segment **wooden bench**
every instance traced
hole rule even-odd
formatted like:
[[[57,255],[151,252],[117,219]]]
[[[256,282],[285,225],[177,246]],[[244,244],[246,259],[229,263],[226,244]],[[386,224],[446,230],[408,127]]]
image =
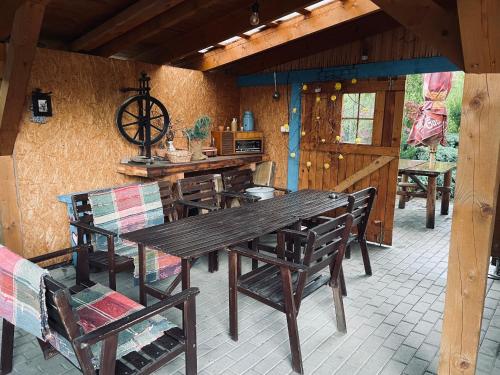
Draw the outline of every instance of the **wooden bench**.
[[[88,279],[87,245],[63,250],[31,259],[35,263],[50,261],[59,257],[78,253],[77,279],[79,283],[70,289],[48,275],[44,277],[46,290],[45,295],[49,330],[47,341],[38,340],[46,360],[59,353],[64,355],[68,360],[85,374],[121,374],[125,375],[138,374],[148,374],[158,369],[179,355],[185,352],[186,374],[197,374],[195,297],[199,292],[197,288],[187,289],[147,308],[135,309],[129,314],[84,333],[79,315],[72,303],[72,299],[89,288],[99,286]],[[118,335],[139,323],[143,323],[176,306],[183,306],[183,328],[172,327],[138,350],[129,351],[122,357],[117,357],[118,343]],[[14,345],[14,325],[3,318],[1,364],[2,374],[11,373]],[[91,346],[101,344],[100,359],[93,358]],[[139,305],[124,296],[102,286],[120,298],[120,302]],[[54,342],[66,342],[67,345],[54,345]]]

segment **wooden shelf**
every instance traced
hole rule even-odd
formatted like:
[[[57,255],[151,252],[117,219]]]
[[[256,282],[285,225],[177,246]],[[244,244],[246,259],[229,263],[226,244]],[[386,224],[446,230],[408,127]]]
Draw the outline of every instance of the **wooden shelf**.
[[[131,162],[120,164],[117,169],[118,172],[129,176],[135,176],[147,178],[155,178],[179,174],[203,171],[217,170],[226,168],[237,167],[249,164],[260,162],[264,160],[264,154],[253,154],[249,155],[219,156],[197,161],[193,161],[185,163],[174,163],[159,161],[151,165],[147,165]]]

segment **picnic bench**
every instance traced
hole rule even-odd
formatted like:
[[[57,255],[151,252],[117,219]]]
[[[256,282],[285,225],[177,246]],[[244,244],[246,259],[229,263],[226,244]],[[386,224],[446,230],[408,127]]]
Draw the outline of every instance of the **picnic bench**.
[[[431,165],[430,161],[399,159],[399,173],[401,180],[398,184],[398,190],[396,194],[400,196],[398,207],[403,210],[407,201],[413,197],[426,198],[426,227],[433,229],[435,225],[435,212],[436,196],[437,192],[441,192],[441,215],[447,215],[449,211],[449,206],[451,191],[452,172],[456,167],[456,163],[450,162],[435,162]],[[443,186],[437,186],[437,178],[440,175],[444,175]],[[422,181],[419,176],[427,177],[427,183]]]

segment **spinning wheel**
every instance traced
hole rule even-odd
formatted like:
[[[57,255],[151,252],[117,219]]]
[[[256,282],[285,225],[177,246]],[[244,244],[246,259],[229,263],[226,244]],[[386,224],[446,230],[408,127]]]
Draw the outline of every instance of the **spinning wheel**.
[[[170,121],[168,112],[164,105],[157,99],[151,96],[149,84],[150,78],[143,72],[139,80],[140,88],[125,88],[121,89],[122,92],[137,91],[138,95],[128,98],[118,109],[116,115],[116,123],[119,131],[124,138],[129,142],[141,147],[141,155],[146,157],[146,159],[151,159],[151,145],[159,142],[169,129]]]

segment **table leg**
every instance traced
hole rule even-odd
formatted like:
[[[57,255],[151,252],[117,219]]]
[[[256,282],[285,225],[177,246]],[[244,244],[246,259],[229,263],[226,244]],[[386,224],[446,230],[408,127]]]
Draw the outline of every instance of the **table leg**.
[[[444,178],[443,187],[446,189],[442,192],[441,205],[441,215],[448,215],[449,211],[449,207],[450,197],[451,194],[449,190],[451,186],[452,173],[453,172],[449,171],[444,174]]]
[[[400,195],[399,198],[398,208],[400,209],[404,209],[405,207],[406,200],[406,196],[404,195]],[[403,183],[407,183],[408,181],[408,175],[404,174],[402,176],[402,181]],[[406,192],[407,191],[407,187],[403,186],[401,188],[402,192]]]
[[[181,260],[181,264],[182,270],[181,268],[182,276],[182,290],[188,289],[190,286],[190,275],[191,263],[190,259],[183,259]]]
[[[147,296],[145,288],[146,271],[145,258],[145,246],[142,244],[138,244],[139,271],[139,298],[140,302],[143,306],[147,306]]]
[[[427,195],[427,202],[426,209],[427,213],[426,222],[426,227],[434,230],[435,224],[435,215],[436,193],[436,176],[428,176]]]

